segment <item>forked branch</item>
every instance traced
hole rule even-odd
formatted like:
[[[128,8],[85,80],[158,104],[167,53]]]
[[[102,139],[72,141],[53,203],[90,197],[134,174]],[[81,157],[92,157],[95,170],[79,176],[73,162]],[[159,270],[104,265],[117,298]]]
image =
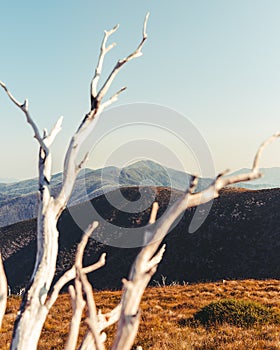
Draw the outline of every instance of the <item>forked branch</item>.
[[[76,132],[71,140],[66,153],[64,161],[63,180],[61,191],[55,201],[55,205],[59,215],[66,205],[71,195],[76,177],[81,168],[86,163],[82,161],[77,165],[77,157],[82,145],[85,141],[92,131],[102,111],[118,99],[118,97],[126,88],[124,87],[115,93],[106,101],[102,102],[112,83],[116,76],[124,65],[126,63],[137,57],[142,56],[142,48],[147,38],[146,28],[149,15],[147,13],[144,23],[142,39],[136,50],[126,57],[118,61],[102,86],[98,92],[98,84],[102,70],[105,56],[116,44],[112,44],[107,47],[106,45],[108,38],[119,28],[116,25],[111,31],[105,31],[104,37],[101,45],[99,57],[93,78],[91,82],[90,96],[91,100],[91,105],[89,111],[84,118]]]
[[[53,128],[49,136],[43,137],[41,136],[38,128],[36,124],[32,118],[29,112],[29,104],[27,99],[22,103],[19,102],[12,94],[4,83],[0,81],[0,85],[4,90],[7,94],[10,99],[16,106],[22,110],[26,117],[27,122],[30,124],[34,132],[34,136],[37,140],[40,145],[40,146],[44,151],[46,156],[48,155],[49,151],[48,147],[51,145],[59,131],[61,130],[62,119],[64,118],[60,117],[58,121]]]
[[[65,272],[55,284],[53,288],[53,290],[50,297],[45,304],[48,309],[50,309],[56,301],[61,290],[65,285],[76,278],[76,269],[75,264],[72,268]],[[85,274],[91,273],[91,272],[95,271],[105,265],[106,253],[103,253],[100,257],[100,259],[95,263],[89,266],[85,267],[82,268],[82,272]]]
[[[66,274],[71,271],[71,277],[74,272],[75,274],[75,287],[70,286],[69,291],[72,303],[73,315],[71,322],[69,336],[67,341],[66,350],[70,350],[75,349],[78,337],[79,329],[83,310],[86,305],[88,312],[88,317],[86,321],[90,330],[86,335],[81,345],[80,349],[89,349],[104,350],[105,348],[104,343],[106,339],[106,334],[102,331],[119,320],[121,308],[121,304],[117,305],[113,310],[105,314],[100,311],[97,314],[97,311],[93,295],[93,290],[86,276],[87,268],[82,267],[82,260],[84,252],[88,239],[95,228],[97,227],[98,223],[94,222],[87,230],[83,236],[76,253],[75,266],[76,273],[71,270],[70,269]],[[105,263],[105,256],[103,253],[99,262],[91,266],[102,267]],[[85,300],[83,294],[84,292]]]
[[[82,314],[84,308],[87,303],[90,312],[94,311],[96,315],[96,310],[92,294],[92,290],[90,286],[83,268],[82,263],[85,248],[87,244],[88,240],[90,236],[97,227],[99,225],[95,220],[88,228],[85,232],[77,248],[74,269],[75,267],[75,288],[72,286],[69,287],[69,292],[71,297],[73,313],[73,316],[71,321],[69,334],[66,346],[66,350],[71,350],[76,348]],[[102,350],[102,344],[103,344],[100,340],[98,332],[96,326],[95,329],[94,338],[96,345],[97,343],[96,350]],[[105,255],[103,254],[101,258],[97,264],[95,264],[96,268],[102,267],[105,263]],[[90,329],[93,327],[92,322],[93,317],[91,314],[90,320],[91,318]],[[86,292],[86,303],[84,299],[82,291]],[[91,296],[89,295],[89,291],[85,289],[90,287],[91,291]]]
[[[81,282],[77,277],[75,280],[75,287],[71,286],[69,286],[69,293],[71,298],[71,302],[73,313],[71,320],[70,327],[70,329],[67,341],[65,348],[65,350],[75,350],[78,338],[82,316],[82,314],[86,304],[83,298],[82,291],[82,286]]]
[[[103,39],[100,50],[100,54],[97,65],[95,70],[95,74],[91,82],[91,104],[93,108],[94,99],[96,99],[97,95],[97,86],[102,72],[103,64],[105,56],[116,44],[115,42],[107,47],[106,48],[106,44],[108,39],[112,34],[116,32],[119,27],[117,24],[114,28],[108,31],[105,30]]]
[[[135,51],[134,51],[129,55],[124,58],[119,60],[110,74],[102,87],[98,93],[96,97],[96,101],[99,102],[101,101],[109,89],[112,83],[116,76],[119,72],[123,65],[135,58],[142,56],[142,48],[148,36],[146,31],[147,23],[149,17],[149,13],[147,13],[144,23],[143,28],[143,34],[142,39]]]

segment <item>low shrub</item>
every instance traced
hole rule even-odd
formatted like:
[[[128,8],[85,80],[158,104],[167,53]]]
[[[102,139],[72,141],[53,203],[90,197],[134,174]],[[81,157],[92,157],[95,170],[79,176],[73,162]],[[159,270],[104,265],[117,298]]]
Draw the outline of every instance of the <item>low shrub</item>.
[[[256,325],[265,324],[280,324],[280,313],[264,305],[252,301],[229,299],[225,299],[213,302],[199,310],[194,316],[194,320],[198,321],[201,324],[207,326],[218,324],[226,323],[246,328]]]

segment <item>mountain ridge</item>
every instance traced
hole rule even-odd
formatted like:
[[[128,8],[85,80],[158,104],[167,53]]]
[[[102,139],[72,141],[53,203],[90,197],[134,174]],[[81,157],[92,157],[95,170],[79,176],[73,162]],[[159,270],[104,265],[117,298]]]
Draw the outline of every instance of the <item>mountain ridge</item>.
[[[164,167],[158,163],[148,160],[142,160],[129,165],[121,169],[113,166],[93,170],[88,168],[83,170],[78,177],[71,197],[68,205],[72,206],[86,201],[119,188],[133,186],[145,186],[168,187],[176,190],[183,191],[188,187],[190,181],[191,175],[187,173],[170,168]],[[0,184],[0,227],[4,227],[10,224],[30,219],[36,217],[37,209],[37,179],[29,179],[17,183],[9,184]],[[274,188],[278,188],[280,183],[280,168],[275,167],[273,168],[261,168],[265,175],[260,179],[249,182],[233,185],[232,187],[244,188],[254,190]],[[53,195],[57,194],[60,188],[62,179],[62,173],[53,174],[52,181],[51,191]],[[199,181],[197,191],[207,187],[211,183],[212,179],[208,178],[200,178]],[[245,168],[231,173],[235,175],[243,173],[250,170]]]
[[[119,188],[130,186],[159,186],[170,187],[176,190],[185,190],[188,186],[191,178],[190,174],[185,173],[162,167],[160,164],[150,161],[140,161],[121,169],[113,166],[94,170],[86,168],[78,176],[68,206],[72,206],[86,201]],[[30,179],[14,184],[0,184],[0,227],[2,227],[21,221],[30,219],[36,217],[37,209],[37,179]],[[60,189],[62,177],[62,173],[58,173],[52,176],[51,195],[56,195]],[[211,181],[210,179],[200,179],[198,186],[198,190],[206,187]]]

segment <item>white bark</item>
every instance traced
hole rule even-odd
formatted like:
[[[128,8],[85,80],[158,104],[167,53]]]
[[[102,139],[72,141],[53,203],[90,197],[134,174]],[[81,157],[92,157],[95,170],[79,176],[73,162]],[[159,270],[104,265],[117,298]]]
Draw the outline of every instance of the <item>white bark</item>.
[[[69,335],[65,350],[75,349],[78,337],[82,313],[85,306],[87,306],[88,317],[86,321],[89,327],[89,331],[85,337],[80,348],[83,349],[88,349],[105,350],[104,343],[106,339],[106,335],[103,331],[104,329],[118,321],[120,314],[121,306],[120,304],[110,312],[106,314],[98,313],[96,307],[93,295],[93,290],[86,276],[87,269],[82,266],[82,259],[85,247],[92,232],[97,226],[97,222],[94,222],[86,231],[77,249],[75,264],[76,275],[75,280],[75,288],[71,285],[69,289],[72,302],[73,316],[71,322]],[[102,254],[99,262],[95,264],[96,269],[102,267],[105,263],[105,254]],[[83,297],[82,290],[85,294],[85,301]]]
[[[43,248],[38,250],[36,262],[36,269],[33,274],[33,279],[30,286],[25,292],[18,316],[15,325],[11,347],[11,349],[36,349],[43,325],[49,310],[45,304],[46,298],[54,276],[56,264],[56,260],[58,251],[58,232],[56,229],[56,220],[53,216],[47,215],[41,218],[41,222],[42,226],[38,227],[38,232],[39,239],[38,246]],[[40,227],[42,228],[42,232],[39,231]]]
[[[83,144],[95,126],[102,111],[117,99],[119,95],[125,88],[120,89],[108,100],[103,103],[103,99],[108,91],[114,79],[124,64],[141,55],[141,49],[147,37],[146,32],[147,15],[144,25],[143,38],[135,51],[123,59],[118,61],[102,87],[97,92],[97,86],[102,69],[103,62],[105,55],[114,45],[106,46],[107,39],[117,28],[105,33],[97,66],[91,85],[91,105],[90,110],[83,120],[70,142],[64,161],[63,180],[61,192],[55,199],[50,194],[49,186],[51,181],[51,158],[50,147],[61,128],[62,118],[60,118],[50,133],[45,130],[42,137],[36,124],[30,116],[27,99],[21,104],[14,97],[2,81],[0,85],[5,91],[13,103],[24,112],[28,123],[29,123],[40,146],[39,157],[39,194],[36,262],[30,282],[25,292],[15,324],[11,346],[11,350],[31,350],[36,349],[42,328],[50,307],[46,301],[55,272],[58,249],[58,239],[57,222],[69,199],[78,173],[87,160],[87,153],[81,162],[77,165],[77,156]]]
[[[1,252],[0,255],[0,329],[1,331],[2,323],[3,319],[5,314],[7,301],[8,287],[7,281],[3,265]]]
[[[280,136],[280,132],[268,138],[259,148],[256,154],[251,171],[245,174],[223,178],[223,174],[218,175],[213,184],[203,191],[194,193],[197,182],[197,178],[194,176],[190,187],[186,193],[172,205],[162,217],[145,233],[149,240],[148,244],[142,248],[135,261],[131,269],[128,281],[123,279],[123,294],[121,303],[122,308],[116,336],[112,350],[129,350],[132,346],[138,330],[140,315],[140,310],[139,306],[144,291],[162,258],[165,248],[165,244],[159,249],[160,244],[167,234],[171,226],[178,216],[182,214],[187,209],[207,202],[219,196],[219,191],[227,185],[250,180],[256,179],[262,176],[258,168],[261,155],[265,147],[274,140]],[[155,203],[150,218],[150,224],[154,223],[158,207]]]
[[[45,303],[46,307],[50,310],[50,309],[53,305],[57,299],[60,291],[67,283],[76,278],[76,268],[74,265],[73,267],[64,273],[56,283],[53,288],[53,290],[49,298]],[[103,266],[104,266],[105,262],[106,253],[103,253],[100,258],[98,262],[92,265],[85,267],[82,268],[82,273],[87,274],[96,270]]]
[[[69,288],[69,292],[71,299],[72,307],[73,311],[73,315],[71,319],[69,335],[67,341],[65,348],[65,350],[75,350],[78,338],[82,316],[83,311],[86,304],[82,296],[82,286],[80,281],[76,279],[75,284],[75,288],[71,285]]]
[[[76,273],[75,282],[75,288],[72,286],[69,287],[69,291],[71,298],[72,303],[73,315],[71,321],[69,334],[65,350],[75,350],[77,342],[79,333],[81,319],[83,310],[87,303],[83,300],[82,289],[83,284],[81,279],[81,275],[87,276],[83,271],[82,260],[85,247],[87,243],[89,237],[97,226],[97,221],[91,225],[85,233],[77,249],[75,264],[74,268]],[[105,264],[105,257],[103,254],[102,264],[95,264],[99,268]]]
[[[87,279],[86,274],[83,273],[83,269],[82,264],[83,253],[89,237],[96,226],[97,228],[97,221],[87,229],[81,241],[77,250],[75,265],[76,270],[75,289],[72,289],[72,299],[74,315],[75,319],[81,318],[81,305],[87,304],[89,317],[87,320],[89,327],[93,337],[92,345],[92,349],[101,350],[105,350],[104,345],[102,341],[98,332],[97,323],[97,315],[96,308],[94,300],[92,293],[92,288]],[[69,338],[76,338],[77,339],[80,324],[77,322],[73,323],[72,321],[71,325]],[[83,299],[82,290],[86,293],[86,304]],[[68,338],[67,344],[69,345],[70,341]]]

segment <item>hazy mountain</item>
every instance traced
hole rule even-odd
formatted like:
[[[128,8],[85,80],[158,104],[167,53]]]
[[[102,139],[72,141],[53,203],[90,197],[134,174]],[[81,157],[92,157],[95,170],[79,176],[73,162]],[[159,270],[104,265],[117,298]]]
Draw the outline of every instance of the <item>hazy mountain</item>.
[[[0,184],[2,183],[6,184],[4,183],[14,183],[19,181],[18,179],[14,178],[1,178],[0,176]]]
[[[159,164],[151,161],[140,161],[121,169],[113,166],[95,170],[87,169],[83,170],[78,177],[69,204],[69,206],[81,203],[118,188],[129,186],[162,186],[180,190],[185,190],[188,186],[191,177],[189,174],[163,167]],[[37,200],[36,193],[38,185],[37,179],[32,179],[10,184],[0,184],[0,228],[20,221],[31,219],[36,216],[37,208]],[[61,185],[62,177],[61,173],[52,176],[52,185],[51,190],[53,194],[57,193]],[[198,190],[208,185],[211,180],[207,179],[200,179],[198,187]]]
[[[280,213],[278,209],[280,205],[280,189],[254,191],[227,189],[222,192],[221,197],[215,200],[209,215],[204,223],[195,234],[188,234],[188,228],[194,209],[186,211],[184,216],[178,224],[166,238],[167,247],[163,259],[153,280],[161,281],[161,275],[167,276],[167,283],[173,281],[183,281],[190,282],[229,279],[238,279],[251,278],[262,279],[271,278],[280,279],[280,258],[279,254],[280,242]],[[36,241],[36,219],[15,224],[0,229],[0,245],[9,282],[14,291],[25,285],[31,273],[35,257]],[[129,249],[112,247],[91,239],[86,250],[84,261],[86,265],[96,261],[102,252],[107,252],[107,265],[89,276],[95,288],[120,288],[122,278],[127,276],[129,267],[137,253],[138,248]],[[104,195],[94,198],[90,203],[102,218],[114,226],[114,230],[110,235],[116,237],[124,235],[124,227],[138,228],[146,224],[148,220],[150,209],[146,209],[138,213],[125,213],[126,200],[132,203],[139,199],[139,188],[130,187],[122,189],[123,197],[120,204],[121,209],[117,209],[109,203]],[[74,221],[67,209],[62,215],[58,224],[61,233],[59,243],[60,250],[57,265],[56,279],[73,263],[76,247],[82,234],[81,230]],[[174,198],[170,198],[170,188],[146,188],[147,197],[143,197],[144,201],[153,195],[160,204],[159,216],[163,213],[170,200],[175,200],[181,193],[177,191]],[[95,235],[98,239],[107,237],[108,231],[102,222]],[[82,214],[86,207],[86,202],[73,208],[77,213]],[[119,196],[116,191],[112,191],[111,196]],[[96,217],[91,216],[84,219],[90,221]],[[199,209],[203,212],[203,206]]]
[[[251,181],[233,185],[235,187],[237,187],[251,189],[258,190],[256,189],[276,188],[280,188],[280,168],[278,167],[273,167],[271,168],[262,168],[260,169],[263,174],[263,176],[259,179]],[[237,171],[232,173],[232,174],[236,175],[243,174],[250,171],[250,169],[244,168]]]

